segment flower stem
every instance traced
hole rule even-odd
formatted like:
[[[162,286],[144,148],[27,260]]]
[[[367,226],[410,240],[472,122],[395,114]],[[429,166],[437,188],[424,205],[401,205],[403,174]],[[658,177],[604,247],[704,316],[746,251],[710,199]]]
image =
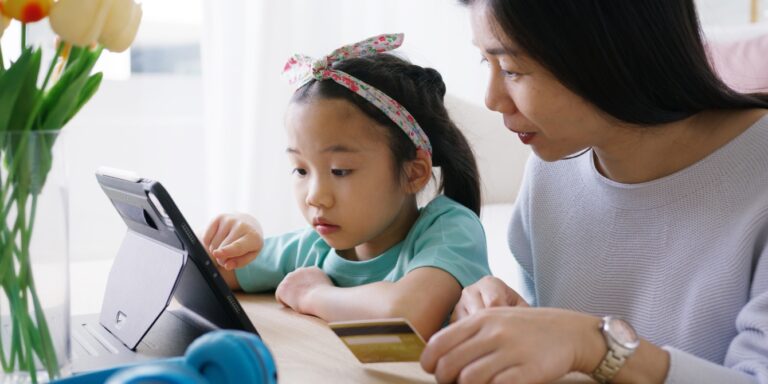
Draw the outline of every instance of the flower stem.
[[[64,46],[69,43],[62,42],[58,45],[56,53],[51,62],[43,83],[40,89],[43,92],[45,92],[48,83],[55,67],[63,50]]]
[[[2,44],[0,44],[0,73],[1,73],[5,71],[5,67],[4,62],[2,51]]]
[[[27,25],[26,23],[22,23],[21,36],[21,46],[22,52],[25,48],[26,50],[26,39]]]

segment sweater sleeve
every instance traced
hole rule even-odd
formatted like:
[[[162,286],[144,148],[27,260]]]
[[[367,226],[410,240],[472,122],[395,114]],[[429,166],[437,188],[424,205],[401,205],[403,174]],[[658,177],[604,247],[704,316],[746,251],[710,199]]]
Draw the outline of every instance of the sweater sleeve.
[[[687,383],[739,383],[768,384],[768,244],[763,244],[764,249],[757,260],[755,272],[753,276],[749,302],[743,307],[736,319],[735,327],[738,333],[731,343],[727,352],[723,366],[715,364],[671,347],[664,347],[670,354],[671,362],[666,384]]]

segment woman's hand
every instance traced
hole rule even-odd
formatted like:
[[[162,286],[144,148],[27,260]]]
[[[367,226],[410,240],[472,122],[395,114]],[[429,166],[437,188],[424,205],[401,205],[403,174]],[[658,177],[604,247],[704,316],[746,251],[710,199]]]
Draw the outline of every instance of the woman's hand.
[[[450,320],[454,322],[473,314],[485,308],[494,307],[529,307],[528,303],[515,291],[498,278],[491,276],[486,276],[463,290],[459,301],[456,305]]]
[[[210,254],[224,270],[229,271],[243,267],[255,259],[263,246],[263,237],[260,225],[256,219],[249,215],[243,214],[224,214],[215,218],[209,226],[202,240],[203,244]]]
[[[552,382],[572,371],[592,372],[606,352],[605,342],[599,331],[600,318],[575,312],[558,309],[542,308],[506,307],[484,309],[445,328],[431,338],[421,357],[421,365],[427,372],[434,373],[438,382],[481,383],[497,382],[524,383]]]
[[[310,297],[314,290],[326,287],[334,287],[333,283],[327,275],[320,269],[316,267],[307,267],[294,270],[285,276],[277,288],[275,294],[277,301],[291,308],[300,313],[315,315],[312,309],[312,301]]]

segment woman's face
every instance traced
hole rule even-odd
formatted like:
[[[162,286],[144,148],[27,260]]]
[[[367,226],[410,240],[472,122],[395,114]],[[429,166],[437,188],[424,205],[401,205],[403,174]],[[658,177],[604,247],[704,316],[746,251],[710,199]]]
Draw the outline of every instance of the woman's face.
[[[488,8],[480,1],[471,7],[471,21],[473,33],[473,42],[481,51],[483,58],[489,65],[490,75],[485,102],[489,109],[501,113],[506,127],[511,131],[517,133],[522,142],[531,146],[534,152],[545,161],[554,161],[583,150],[589,147],[596,147],[608,139],[607,135],[616,130],[608,129],[611,124],[598,109],[566,88],[547,70],[518,49],[514,41],[501,41],[494,33],[495,22]]]

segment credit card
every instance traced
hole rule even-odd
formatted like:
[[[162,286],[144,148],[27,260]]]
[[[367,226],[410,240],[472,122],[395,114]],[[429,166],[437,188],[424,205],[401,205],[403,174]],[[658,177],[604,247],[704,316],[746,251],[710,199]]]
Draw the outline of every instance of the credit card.
[[[393,318],[391,319],[381,319],[337,322],[329,323],[329,326],[361,363],[394,362],[418,362],[426,343],[405,318]]]

